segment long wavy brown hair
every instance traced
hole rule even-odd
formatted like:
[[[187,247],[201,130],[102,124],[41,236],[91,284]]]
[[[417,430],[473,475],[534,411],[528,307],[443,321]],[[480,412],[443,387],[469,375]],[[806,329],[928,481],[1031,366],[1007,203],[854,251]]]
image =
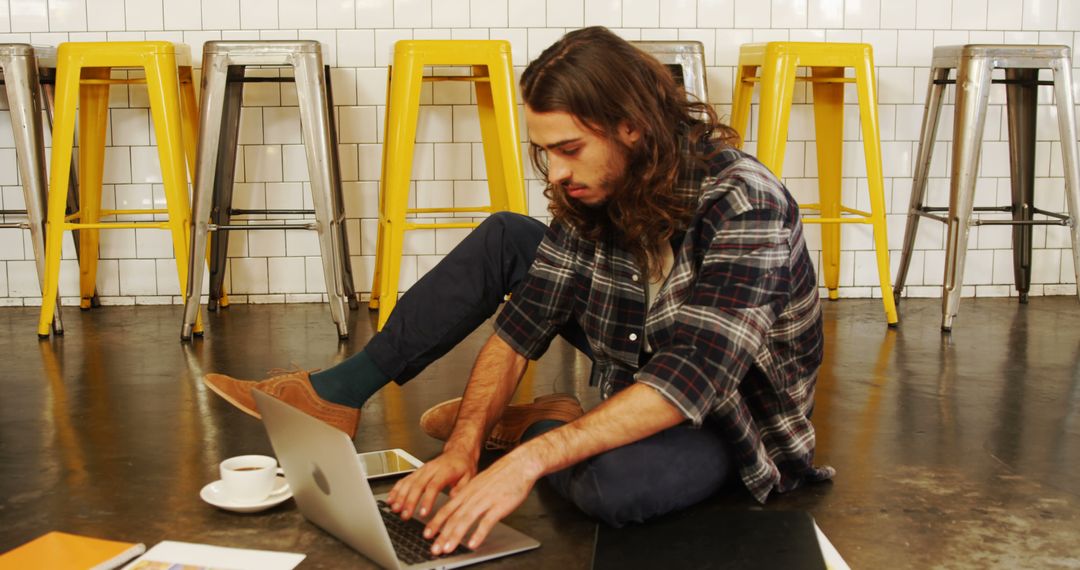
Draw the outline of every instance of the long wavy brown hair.
[[[705,102],[691,100],[663,64],[603,27],[591,27],[572,31],[550,47],[528,66],[520,79],[523,99],[533,112],[565,112],[575,117],[582,125],[616,144],[626,156],[627,170],[613,182],[612,194],[603,207],[590,207],[572,199],[549,183],[543,194],[550,200],[549,210],[555,220],[574,226],[584,237],[597,241],[611,239],[631,253],[653,278],[660,276],[662,244],[688,225],[698,201],[679,197],[674,189],[686,156],[680,152],[679,137],[689,137],[691,143],[715,138],[731,146],[739,136],[727,126],[720,124],[712,107]],[[534,145],[529,149],[533,166],[547,179],[547,165],[543,149]],[[626,123],[641,134],[632,146],[625,146],[617,135],[618,127]],[[706,160],[708,156],[690,154],[689,160]]]

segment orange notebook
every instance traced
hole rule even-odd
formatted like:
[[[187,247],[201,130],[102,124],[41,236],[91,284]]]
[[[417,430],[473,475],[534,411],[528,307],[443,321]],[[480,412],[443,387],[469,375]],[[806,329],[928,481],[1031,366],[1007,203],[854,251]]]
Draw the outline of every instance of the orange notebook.
[[[29,570],[42,569],[101,570],[116,568],[145,551],[145,545],[93,538],[56,531],[52,531],[1,555],[0,556],[0,570]]]

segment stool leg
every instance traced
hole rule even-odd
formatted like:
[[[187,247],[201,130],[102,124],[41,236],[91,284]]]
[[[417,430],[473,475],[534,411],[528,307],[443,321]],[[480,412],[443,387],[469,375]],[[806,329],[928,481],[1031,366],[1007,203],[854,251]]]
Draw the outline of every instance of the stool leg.
[[[746,66],[740,65],[737,69],[733,97],[732,114],[730,118],[731,127],[741,136],[740,147],[749,135],[749,129],[752,97],[754,85],[750,80],[757,75],[758,66]]]
[[[506,210],[527,215],[527,205],[521,149],[521,139],[518,122],[518,109],[516,103],[515,82],[510,53],[501,53],[499,59],[489,64],[490,82],[483,87],[490,90],[494,112],[494,121],[503,161],[502,169],[505,179]]]
[[[326,83],[326,107],[330,115],[328,129],[330,140],[330,157],[333,162],[334,173],[332,191],[334,212],[335,218],[342,221],[339,225],[340,235],[339,241],[342,264],[342,283],[346,299],[350,310],[356,310],[359,306],[356,293],[347,233],[345,222],[345,212],[341,174],[338,139],[335,121],[333,115],[334,109],[331,67],[325,64],[324,69],[324,75]]]
[[[55,69],[47,69],[45,70],[39,69],[39,74],[50,76],[50,81],[42,81],[41,85],[42,97],[47,121],[51,133],[54,122],[53,118],[55,105]],[[79,211],[78,179],[76,166],[73,162],[70,166],[69,188],[67,192],[67,202],[66,211],[69,216]],[[79,230],[73,230],[72,236],[77,256],[80,248]],[[91,307],[101,306],[96,290],[91,301]]]
[[[948,332],[958,312],[975,187],[978,174],[981,146],[992,70],[988,60],[981,58],[963,59],[957,72],[953,155],[952,161],[943,298],[942,330]]]
[[[386,125],[386,141],[384,145],[384,211],[381,216],[382,238],[377,254],[380,274],[380,292],[378,330],[382,328],[396,304],[402,252],[405,221],[419,109],[419,100],[422,81],[422,68],[409,53],[397,53],[395,59],[388,104],[388,119]]]
[[[58,70],[56,95],[57,109],[53,131],[52,153],[50,167],[49,192],[47,199],[48,208],[46,220],[45,277],[42,285],[43,295],[37,333],[41,337],[48,337],[50,324],[57,306],[54,300],[58,297],[59,276],[63,231],[66,225],[65,218],[66,197],[71,169],[72,150],[81,70],[79,65],[65,65]]]
[[[205,151],[217,153],[213,179],[212,204],[210,215],[211,222],[217,226],[229,225],[231,218],[231,202],[234,186],[238,139],[244,82],[244,66],[228,66],[221,120],[218,127],[207,123],[207,128],[220,130],[218,145]],[[224,280],[226,271],[229,239],[230,231],[219,231],[210,239],[209,254],[209,291],[208,310],[215,311],[219,306],[224,307],[228,306],[227,298],[224,290]]]
[[[384,140],[381,156],[381,166],[379,188],[379,222],[377,226],[376,257],[369,303],[369,310],[378,310],[380,304],[382,269],[382,260],[384,244],[384,226],[382,222],[385,218],[386,212],[386,201],[387,145]],[[388,65],[387,74],[387,87],[386,98],[387,104],[384,110],[384,125],[388,125],[391,106],[389,102],[393,75],[393,67]]]
[[[871,53],[868,47],[865,54],[856,70],[856,76],[864,150],[866,165],[877,266],[884,310],[886,314],[888,326],[895,326],[898,322],[891,282],[884,188],[879,123],[877,112],[877,99],[873,71],[874,67]]]
[[[501,58],[489,62],[486,71],[490,81],[475,83],[478,111],[485,157],[492,211],[508,210],[520,214],[527,214],[517,122],[517,113],[513,85],[513,74],[508,53]],[[485,72],[481,66],[476,66],[474,75],[479,75]]]
[[[1054,68],[1055,98],[1057,104],[1059,132],[1062,147],[1066,197],[1070,217],[1069,224],[1071,233],[1073,257],[1078,296],[1080,296],[1080,166],[1078,162],[1077,137],[1075,106],[1072,89],[1072,77],[1071,62],[1069,58],[1064,58],[1055,62]]]
[[[330,153],[334,152],[329,132],[330,112],[326,105],[326,87],[321,55],[316,52],[296,57],[295,80],[308,165],[313,202],[316,215],[319,241],[326,290],[332,319],[337,326],[340,339],[348,338],[348,315],[343,287],[343,265],[348,261],[341,258],[342,219],[335,207],[334,189],[339,177]]]
[[[192,67],[184,66],[178,69],[181,117],[184,152],[187,165],[187,172],[190,180],[194,181],[197,156],[197,149],[199,126],[199,108],[196,102]]]
[[[813,89],[816,144],[817,148],[818,178],[821,217],[827,219],[839,219],[841,215],[842,171],[844,102],[844,83],[813,82]],[[822,222],[821,226],[823,270],[824,279],[830,301],[838,299],[839,268],[841,245],[841,224]],[[814,79],[844,78],[844,67],[816,67],[811,70]]]
[[[504,155],[505,150],[499,137],[490,82],[495,80],[489,77],[489,82],[475,82],[475,89],[482,144],[483,148],[490,200],[490,211],[495,212],[507,209],[507,193],[515,190],[506,179],[504,171],[504,163],[509,157]],[[487,66],[477,65],[472,68],[474,76],[482,77],[488,75]]]
[[[1033,204],[1035,169],[1035,129],[1036,125],[1038,69],[1026,69],[1006,68],[1006,80],[1012,80],[1006,86],[1011,177],[1012,217],[1014,221],[1031,221],[1033,217]],[[1014,277],[1021,304],[1027,304],[1030,287],[1033,226],[1029,224],[1013,225],[1013,249]]]
[[[221,122],[225,100],[225,88],[227,81],[227,62],[224,57],[213,54],[206,54],[203,66],[202,115],[197,133],[200,138],[196,147],[202,151],[191,166],[197,165],[193,177],[193,195],[191,241],[184,314],[181,332],[181,340],[191,340],[198,317],[204,272],[204,268],[201,262],[203,258],[199,253],[207,250],[208,228],[214,180],[211,173],[215,172],[221,133]]]
[[[191,222],[182,134],[179,89],[175,60],[173,54],[162,54],[146,62],[145,67],[148,92],[157,142],[168,212],[168,224],[171,232],[181,295],[185,294],[188,283],[187,274],[189,264],[188,255],[200,255],[189,252]],[[198,334],[202,332],[201,320],[197,315],[193,333]]]
[[[181,117],[184,143],[184,150],[187,163],[187,170],[189,181],[194,184],[197,155],[197,146],[199,138],[199,123],[200,119],[194,85],[193,69],[189,66],[184,66],[179,68],[178,72],[180,92]],[[227,305],[227,298],[225,298],[221,305]],[[209,262],[209,251],[206,257]]]
[[[79,121],[79,170],[81,174],[80,195],[81,223],[94,224],[100,222],[102,183],[108,111],[109,85],[105,84],[90,84],[81,86],[79,93],[80,100]],[[100,230],[93,228],[82,229],[79,260],[80,272],[80,307],[85,310],[91,308],[96,284],[96,273],[98,260]],[[110,68],[83,68],[83,79],[109,79]]]
[[[3,74],[10,111],[13,135],[21,180],[33,252],[40,285],[45,284],[45,223],[46,177],[42,126],[40,118],[41,103],[38,91],[39,79],[33,57],[17,56],[7,59],[4,65]],[[53,332],[58,335],[64,334],[60,311],[56,309],[52,324]],[[53,301],[59,305],[59,297]]]
[[[796,60],[788,55],[770,51],[762,68],[759,129],[757,154],[760,161],[775,174],[777,178],[782,178],[782,172],[795,79]]]
[[[943,98],[944,84],[937,82],[947,80],[949,73],[949,68],[934,68],[930,75],[913,180],[901,256],[894,286],[895,302],[899,304],[912,256],[920,218],[919,213],[923,210],[927,183]]]

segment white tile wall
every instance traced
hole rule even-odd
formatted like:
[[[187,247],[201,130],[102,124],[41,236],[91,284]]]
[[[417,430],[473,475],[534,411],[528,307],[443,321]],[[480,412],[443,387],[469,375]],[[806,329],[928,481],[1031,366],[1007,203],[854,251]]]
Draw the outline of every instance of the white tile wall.
[[[47,2],[40,0],[10,0],[9,8],[12,32],[49,32],[49,12]]]
[[[844,0],[808,0],[808,23],[811,28],[838,28],[843,27],[844,7]]]
[[[0,0],[0,41],[54,44],[64,41],[164,39],[189,43],[198,61],[202,42],[214,39],[313,38],[323,43],[325,59],[332,67],[348,231],[357,291],[368,292],[373,275],[387,74],[394,41],[407,38],[506,39],[512,43],[517,72],[566,31],[584,25],[606,25],[628,39],[693,39],[705,44],[711,102],[727,117],[738,46],[751,41],[850,41],[871,43],[875,53],[893,271],[897,266],[933,46],[963,42],[1080,44],[1080,2],[1073,0],[131,0]],[[244,98],[235,197],[237,207],[301,208],[311,206],[295,88],[285,84],[248,84]],[[443,84],[424,89],[413,169],[415,192],[409,203],[421,206],[464,206],[487,202],[485,166],[474,99],[465,84]],[[319,247],[313,232],[274,231],[232,233],[227,281],[236,302],[317,302],[325,298]],[[108,208],[163,208],[163,193],[145,87],[112,87],[109,141],[105,163],[103,202]],[[168,303],[180,301],[172,243],[166,231],[143,229],[102,233],[97,289],[107,304]],[[988,296],[1014,295],[1010,231],[982,226],[972,231],[965,275],[965,294]],[[977,205],[1007,205],[1010,199],[1003,89],[995,88],[988,114]],[[804,88],[797,91],[785,164],[786,184],[800,200],[814,201],[817,193],[813,117]],[[23,230],[0,230],[0,306],[41,304],[29,239]],[[1036,201],[1041,208],[1064,211],[1061,151],[1049,89],[1044,89],[1039,108]],[[1036,228],[1033,294],[1073,294],[1075,279],[1068,235],[1063,228]],[[880,296],[871,234],[866,227],[844,227],[841,278],[843,296]],[[939,296],[944,262],[942,224],[921,222],[906,294]],[[467,234],[467,229],[407,233],[400,285],[411,285]],[[856,100],[849,95],[845,118],[845,202],[868,209]],[[5,210],[21,208],[22,200],[8,116],[0,111],[0,202]],[[942,116],[927,195],[938,205],[947,202],[952,118],[951,95]],[[77,302],[78,270],[70,237],[65,243],[60,287],[66,304]],[[529,213],[546,219],[542,186],[527,165]],[[821,246],[819,228],[807,226],[807,241],[817,258]]]

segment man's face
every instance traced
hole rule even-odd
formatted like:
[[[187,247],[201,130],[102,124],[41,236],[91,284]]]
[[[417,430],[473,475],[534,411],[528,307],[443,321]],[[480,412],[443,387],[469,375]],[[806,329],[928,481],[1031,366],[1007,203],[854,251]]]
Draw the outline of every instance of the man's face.
[[[588,206],[598,206],[606,202],[613,192],[616,184],[624,174],[627,165],[626,151],[612,139],[597,134],[587,128],[574,116],[565,112],[557,111],[542,113],[535,112],[526,104],[525,113],[532,145],[542,150],[547,162],[549,183],[559,192]],[[638,133],[627,126],[620,126],[617,134],[622,144],[628,146],[638,139]]]

